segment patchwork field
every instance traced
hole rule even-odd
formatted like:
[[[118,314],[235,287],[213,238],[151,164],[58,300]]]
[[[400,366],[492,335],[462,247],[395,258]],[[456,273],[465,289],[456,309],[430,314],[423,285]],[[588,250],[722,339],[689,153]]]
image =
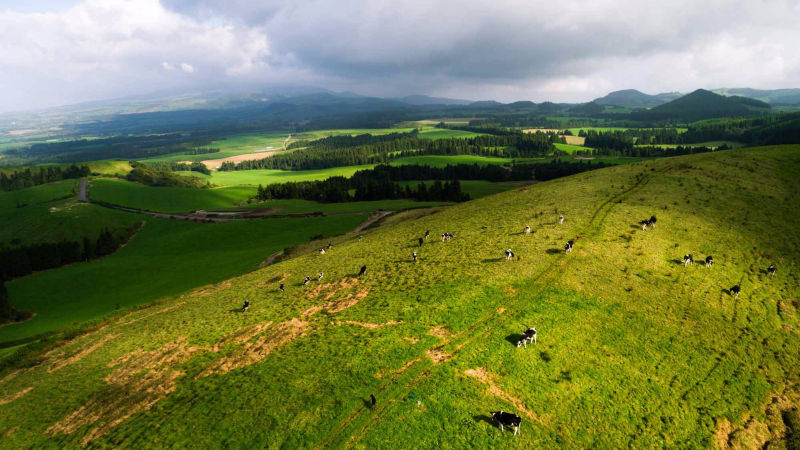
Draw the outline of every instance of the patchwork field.
[[[313,252],[119,316],[78,336],[26,356],[0,372],[0,433],[5,447],[131,447],[536,448],[695,448],[702,447],[783,448],[797,430],[796,411],[800,403],[800,321],[798,300],[800,239],[795,216],[800,203],[800,146],[709,153],[629,164],[536,184],[430,213],[422,211],[404,213],[360,238],[341,238],[326,255]],[[487,414],[500,409],[522,416],[520,435],[499,432]],[[207,245],[200,235],[180,251],[198,249],[188,266],[198,271],[215,261],[200,254],[228,242]],[[148,224],[137,239],[150,230],[168,256],[178,251],[168,232]],[[686,253],[715,256],[714,268],[679,264]],[[538,343],[525,349],[515,345],[522,329],[538,327]],[[109,306],[117,302],[110,283],[94,301]],[[50,289],[82,279],[78,275],[39,282]],[[637,222],[654,214],[659,218],[656,228],[643,232]],[[162,279],[132,272],[142,290]],[[303,276],[324,272],[324,280],[302,286]],[[435,235],[419,248],[415,241],[426,229]],[[575,240],[575,250],[566,256],[561,248],[568,239]],[[512,262],[502,260],[507,247],[519,256]],[[455,239],[443,243],[435,237],[448,230]],[[779,267],[773,279],[764,272],[771,262]],[[743,289],[738,299],[727,292],[735,283]],[[16,282],[11,284],[12,298],[25,290]],[[236,312],[246,299],[252,305],[247,313]],[[410,252],[418,252],[421,260],[413,264]]]

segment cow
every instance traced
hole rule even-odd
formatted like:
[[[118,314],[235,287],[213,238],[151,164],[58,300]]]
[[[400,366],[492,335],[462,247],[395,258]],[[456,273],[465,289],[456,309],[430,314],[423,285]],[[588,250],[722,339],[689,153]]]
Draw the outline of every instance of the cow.
[[[530,234],[531,232],[531,228],[530,226],[526,226],[524,230],[525,235],[526,234]]]
[[[497,411],[495,412],[490,412],[491,417],[492,415],[493,420],[497,422],[501,431],[504,431],[504,426],[514,427],[514,435],[518,434],[521,422],[521,417],[514,414],[501,411]]]
[[[683,263],[685,267],[688,267],[689,265],[693,265],[693,258],[692,254],[687,254],[689,255],[684,255],[683,259]]]
[[[306,276],[303,283],[304,286],[308,284],[311,280],[311,277],[310,276]]]
[[[423,238],[419,238],[418,241],[419,248],[420,247],[422,247],[424,241]]]
[[[362,276],[366,274],[367,268],[367,266],[365,265],[363,265],[360,270],[358,276]]]
[[[443,242],[449,240],[453,238],[453,236],[451,233],[447,232],[446,232],[442,234],[442,240]]]
[[[504,251],[506,261],[513,259],[515,255],[514,255],[513,251],[510,248]]]
[[[705,258],[705,267],[707,268],[711,268],[713,265],[713,257],[710,255]]]
[[[417,262],[418,256],[419,255],[415,252],[412,252],[412,257],[414,262]]]
[[[534,342],[532,343],[537,343],[537,331],[535,327],[532,327],[525,330],[521,336],[517,343],[518,348],[522,346],[527,347],[527,343]]]
[[[650,221],[647,219],[645,219],[639,222],[642,228],[642,231],[646,231],[648,226],[650,225]]]
[[[320,248],[319,251],[320,254],[325,254],[326,252],[327,251],[323,248]]]
[[[559,226],[561,224],[563,224],[564,220],[564,216],[562,215],[560,215],[558,219]]]
[[[246,312],[249,308],[250,304],[249,301],[246,300],[243,305],[241,309],[241,311],[242,313]]]
[[[332,247],[332,243],[330,241],[327,246],[327,248],[329,251]]]
[[[649,220],[649,224],[654,230],[655,226],[656,222],[657,222],[657,218],[655,216],[651,216],[651,217]]]
[[[430,235],[430,230],[426,230],[424,236],[425,239],[428,239]]]
[[[279,289],[281,292],[285,292],[285,290],[284,283],[280,283],[279,288]]]
[[[770,264],[770,265],[767,270],[768,273],[771,279],[772,278],[775,276],[776,271],[776,267],[774,264]]]
[[[565,245],[564,248],[565,254],[569,254],[573,250],[574,242],[573,240],[569,240]]]
[[[372,408],[374,408],[376,404],[376,399],[374,395],[375,394],[370,394],[371,404]]]
[[[741,290],[739,285],[735,285],[729,289],[730,293],[734,298],[738,299],[739,293],[740,295]]]
[[[324,274],[325,273],[321,272],[318,274],[317,281],[321,281],[323,279],[324,275]]]

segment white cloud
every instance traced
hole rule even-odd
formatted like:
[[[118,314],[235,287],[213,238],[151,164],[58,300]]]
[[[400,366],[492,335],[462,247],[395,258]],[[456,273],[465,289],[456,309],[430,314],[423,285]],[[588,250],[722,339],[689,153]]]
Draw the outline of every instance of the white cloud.
[[[644,2],[637,0],[549,0],[439,0],[276,0],[264,3],[245,0],[84,0],[68,10],[50,13],[0,12],[0,109],[21,109],[176,88],[196,88],[256,82],[306,83],[376,95],[423,93],[481,99],[584,101],[612,90],[631,87],[650,92],[720,87],[800,87],[800,28],[794,23],[800,12],[800,0],[731,0]]]

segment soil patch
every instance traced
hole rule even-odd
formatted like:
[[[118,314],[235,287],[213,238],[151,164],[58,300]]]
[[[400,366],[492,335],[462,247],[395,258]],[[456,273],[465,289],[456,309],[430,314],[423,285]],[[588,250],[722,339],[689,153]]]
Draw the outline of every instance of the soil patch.
[[[489,394],[502,399],[514,405],[516,409],[526,415],[530,419],[540,423],[543,423],[541,419],[534,413],[526,408],[524,403],[519,399],[512,396],[502,390],[496,383],[495,376],[487,371],[485,367],[479,367],[475,369],[467,369],[462,373],[467,376],[477,380],[483,384],[487,385]]]
[[[355,321],[340,321],[335,324],[339,326],[346,324],[355,325],[361,326],[367,328],[374,329],[390,325],[394,325],[402,323],[401,321],[390,321],[383,323],[378,324],[374,323],[361,322]]]
[[[52,364],[47,370],[50,373],[75,363],[81,360],[103,346],[107,342],[117,337],[117,335],[110,334],[103,337],[96,342],[84,348],[80,349],[68,357],[64,356],[55,359]]]
[[[33,389],[33,387],[28,387],[16,393],[6,397],[0,398],[0,405],[4,405],[20,398],[25,395]]]

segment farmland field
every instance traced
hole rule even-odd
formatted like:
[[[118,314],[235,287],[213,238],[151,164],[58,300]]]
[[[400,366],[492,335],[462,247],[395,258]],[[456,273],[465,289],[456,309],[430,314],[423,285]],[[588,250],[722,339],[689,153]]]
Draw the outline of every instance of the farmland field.
[[[76,323],[101,318],[118,310],[141,305],[203,285],[220,281],[257,268],[270,254],[318,235],[330,236],[350,231],[367,218],[366,214],[328,217],[253,220],[216,224],[201,224],[152,218],[123,212],[147,223],[125,247],[105,258],[38,273],[8,283],[10,297],[18,308],[35,312],[37,316],[23,323],[0,327],[0,342],[24,338],[71,326]]]
[[[793,215],[800,205],[800,146],[786,146],[699,154],[624,165],[531,185],[427,214],[413,210],[357,239],[337,241],[327,254],[308,253],[218,284],[163,300],[160,304],[112,319],[83,335],[35,353],[2,373],[0,430],[10,430],[2,444],[9,447],[199,447],[342,448],[658,448],[761,447],[769,440],[780,445],[792,429],[782,420],[799,406],[800,316],[797,294],[800,235]],[[521,434],[501,433],[486,414],[501,409],[522,416]],[[684,266],[679,262],[685,253],[714,256],[715,266]],[[538,328],[538,343],[517,349],[519,332],[532,325]],[[454,240],[415,242],[425,230],[453,232]],[[642,232],[638,220],[657,214],[658,227]],[[142,289],[162,278],[133,273]],[[303,276],[324,272],[325,280],[302,286]],[[75,276],[47,282],[47,287],[78,282]],[[205,241],[198,236],[185,244],[191,253]],[[561,248],[568,239],[575,239],[575,250],[566,256]],[[160,242],[170,259],[175,251],[169,239]],[[770,262],[779,265],[774,279],[764,273]],[[504,262],[505,248],[512,248],[518,258]],[[727,291],[736,283],[743,289],[738,299]],[[248,313],[235,312],[246,299],[252,303]],[[752,204],[771,212],[773,218],[753,211]],[[97,301],[110,307],[116,300],[107,295]],[[355,276],[362,264],[368,267],[365,276]],[[12,297],[22,288],[13,282]],[[284,279],[286,293],[276,288]]]

